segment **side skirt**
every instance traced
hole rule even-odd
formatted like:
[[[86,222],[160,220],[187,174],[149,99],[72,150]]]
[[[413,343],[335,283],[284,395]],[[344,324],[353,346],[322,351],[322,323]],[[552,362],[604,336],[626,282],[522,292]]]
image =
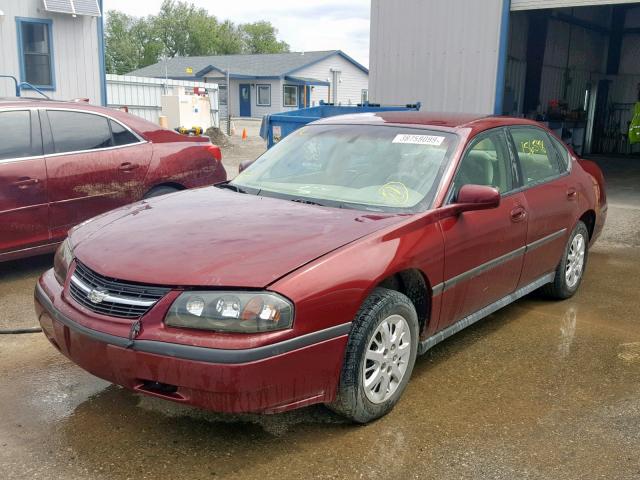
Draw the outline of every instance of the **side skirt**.
[[[555,271],[545,275],[532,283],[521,288],[493,303],[458,321],[421,342],[418,347],[418,354],[421,355],[442,341],[500,309],[512,303],[548,283],[553,282],[555,275]]]

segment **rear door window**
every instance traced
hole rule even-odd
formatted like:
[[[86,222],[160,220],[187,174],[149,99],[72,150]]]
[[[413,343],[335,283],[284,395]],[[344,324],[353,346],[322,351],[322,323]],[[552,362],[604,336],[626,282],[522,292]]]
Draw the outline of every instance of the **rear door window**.
[[[10,111],[0,112],[0,160],[23,158],[37,155],[41,155],[41,145],[40,140],[35,138],[34,129],[32,126],[31,111],[27,110],[21,110],[17,111]]]
[[[50,110],[47,112],[53,137],[54,149],[54,153],[62,153],[92,150],[114,146],[108,119],[102,116],[88,113]]]
[[[514,142],[523,179],[524,186],[530,186],[543,182],[559,175],[560,169],[558,162],[558,156],[555,151],[554,147],[550,144],[550,138],[545,131],[534,127],[518,127],[509,129]]]
[[[132,144],[137,143],[140,141],[134,134],[119,123],[112,120],[110,120],[111,128],[115,145],[120,146]]]
[[[570,164],[570,157],[569,152],[566,146],[556,138],[550,135],[549,136],[552,144],[554,145],[559,157],[559,162],[561,171],[565,171],[569,170]]]

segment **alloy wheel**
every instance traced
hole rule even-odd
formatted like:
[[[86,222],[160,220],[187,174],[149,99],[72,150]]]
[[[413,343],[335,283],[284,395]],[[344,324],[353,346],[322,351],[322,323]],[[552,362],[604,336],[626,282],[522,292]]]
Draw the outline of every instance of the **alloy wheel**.
[[[581,234],[577,234],[573,239],[570,246],[567,259],[566,266],[565,277],[568,288],[574,288],[577,284],[582,276],[584,265],[584,260],[586,249],[586,244],[584,236]]]
[[[363,365],[363,383],[365,395],[369,401],[376,404],[383,403],[393,395],[402,381],[406,372],[411,354],[411,331],[405,318],[400,315],[394,314],[384,319],[377,327],[366,350]]]

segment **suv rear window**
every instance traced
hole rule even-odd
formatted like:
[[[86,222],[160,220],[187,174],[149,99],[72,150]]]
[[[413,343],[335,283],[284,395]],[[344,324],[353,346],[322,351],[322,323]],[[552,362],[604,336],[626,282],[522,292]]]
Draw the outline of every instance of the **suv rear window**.
[[[111,128],[115,145],[118,146],[133,144],[139,142],[139,139],[131,132],[125,128],[117,122],[110,120]]]
[[[41,148],[34,148],[32,135],[31,116],[29,110],[22,110],[18,111],[12,111],[0,112],[0,160],[7,159],[22,158],[41,154]]]
[[[108,118],[102,116],[88,113],[63,111],[49,110],[47,112],[49,119],[55,148],[54,152],[59,153],[90,150],[109,147],[113,146],[113,142]]]

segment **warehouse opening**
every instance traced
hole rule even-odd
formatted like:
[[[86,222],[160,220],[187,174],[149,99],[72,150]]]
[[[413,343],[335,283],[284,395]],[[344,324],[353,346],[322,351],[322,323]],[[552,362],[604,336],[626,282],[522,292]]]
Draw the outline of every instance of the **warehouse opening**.
[[[509,27],[503,106],[503,113],[529,117],[545,123],[579,154],[640,155],[640,3],[598,2],[586,0],[571,2],[512,0]],[[540,8],[551,4],[575,5],[562,8]]]

